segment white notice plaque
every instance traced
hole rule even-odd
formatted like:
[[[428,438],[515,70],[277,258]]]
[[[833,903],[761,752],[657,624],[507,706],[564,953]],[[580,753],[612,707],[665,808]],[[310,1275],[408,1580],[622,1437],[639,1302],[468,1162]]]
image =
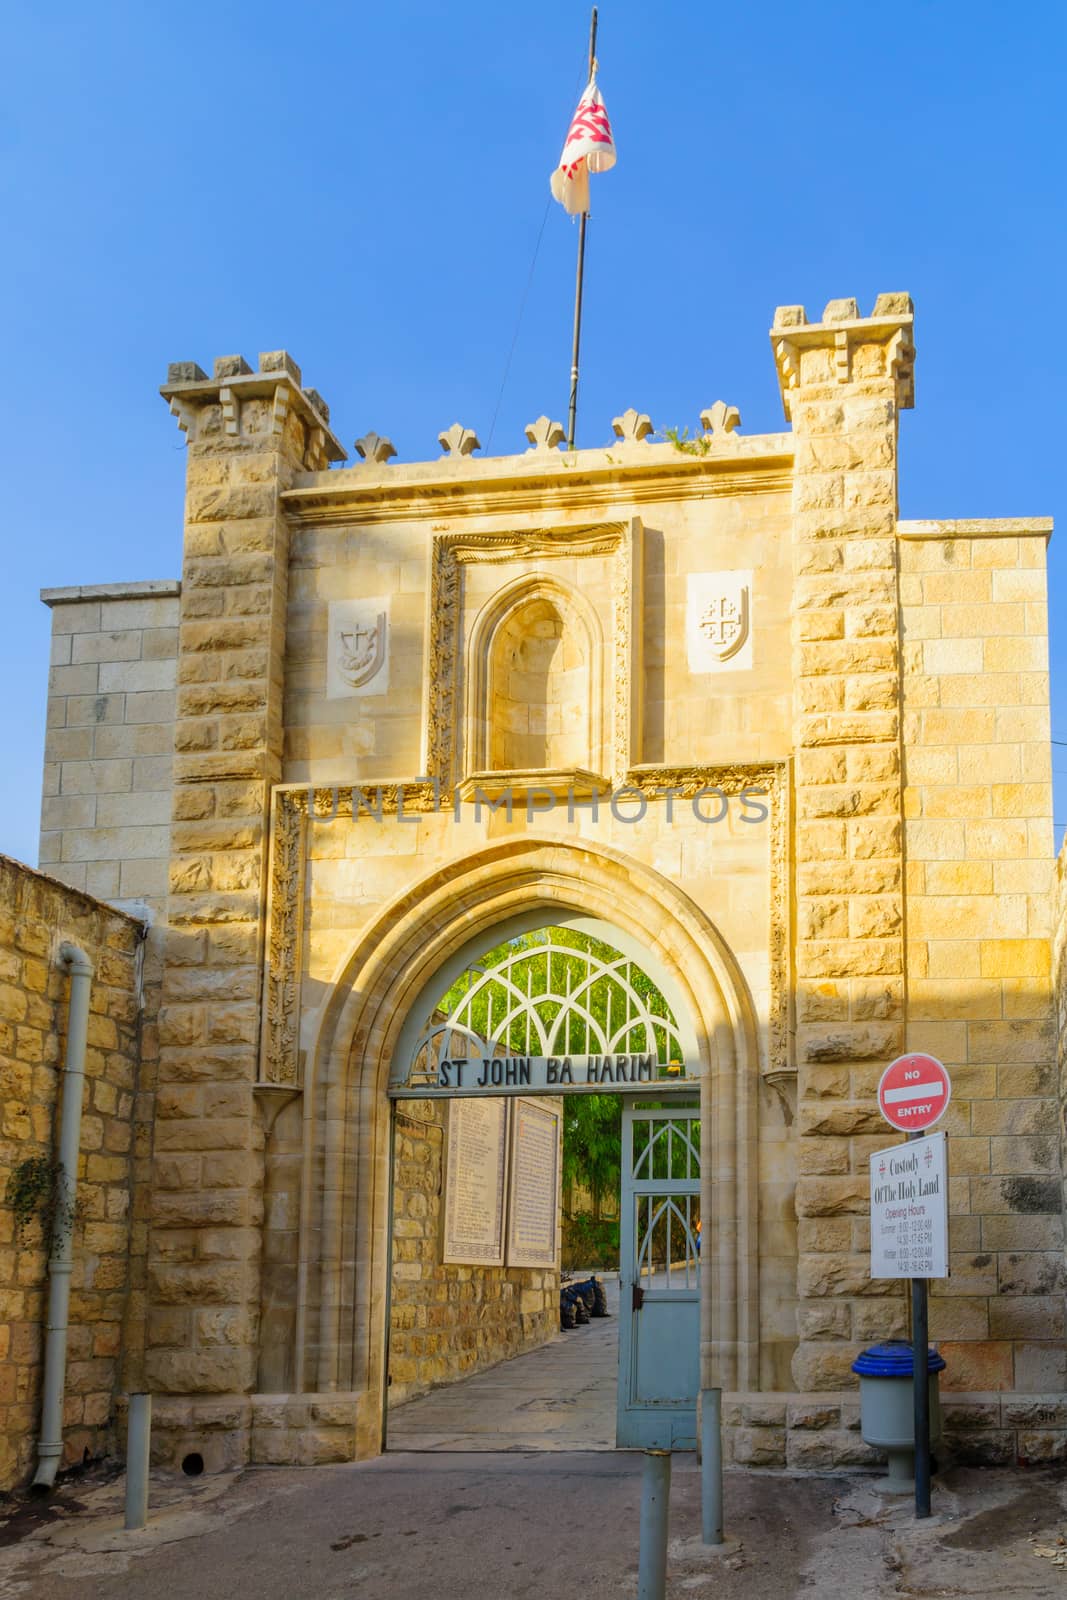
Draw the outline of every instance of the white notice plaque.
[[[932,1279],[949,1276],[947,1136],[942,1130],[870,1155],[871,1205],[871,1277],[877,1279],[908,1278]]]
[[[558,1264],[559,1211],[559,1163],[561,1112],[554,1106],[546,1106],[536,1100],[518,1099],[515,1104],[512,1126],[512,1144],[510,1168],[507,1261],[508,1267],[551,1268]]]
[[[504,1221],[508,1115],[509,1102],[505,1098],[479,1099],[457,1099],[449,1107],[442,1260],[447,1264],[503,1266],[504,1259]]]

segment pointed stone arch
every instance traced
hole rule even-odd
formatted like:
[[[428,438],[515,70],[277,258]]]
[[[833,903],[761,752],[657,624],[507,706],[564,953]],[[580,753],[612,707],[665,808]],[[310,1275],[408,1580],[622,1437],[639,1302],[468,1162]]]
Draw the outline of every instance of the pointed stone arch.
[[[443,968],[515,925],[575,912],[639,940],[653,976],[666,984],[691,1023],[710,1161],[701,1177],[707,1263],[702,1314],[702,1382],[727,1387],[758,1388],[756,1089],[758,1065],[754,1009],[738,965],[715,925],[678,887],[607,846],[526,835],[506,840],[441,867],[395,900],[361,936],[336,974],[310,1058],[305,1098],[305,1177],[301,1223],[301,1278],[295,1367],[305,1391],[344,1393],[357,1400],[359,1455],[380,1449],[385,1377],[391,1117],[387,1093],[391,1063],[412,1009]]]

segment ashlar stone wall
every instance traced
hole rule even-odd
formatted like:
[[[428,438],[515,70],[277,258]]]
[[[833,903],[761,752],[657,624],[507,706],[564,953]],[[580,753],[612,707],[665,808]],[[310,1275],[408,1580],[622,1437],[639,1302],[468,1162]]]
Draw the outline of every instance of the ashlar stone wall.
[[[932,1292],[930,1328],[948,1360],[947,1383],[956,1390],[1045,1394],[1067,1388],[1064,1306],[1063,1214],[1056,1073],[1055,1011],[1050,974],[1053,855],[1045,562],[1049,523],[1037,520],[900,523],[907,882],[908,1047],[927,1050],[947,1064],[954,1094],[943,1124],[949,1133],[952,1271]]]
[[[168,859],[180,585],[170,580],[42,590],[41,597],[52,613],[51,667],[39,863],[65,882],[107,901],[146,900],[158,909],[165,903]]]
[[[83,949],[93,964],[75,1230],[64,1426],[64,1466],[110,1453],[115,1449],[115,1406],[122,1384],[121,1360],[131,1284],[131,1191],[140,1030],[141,923],[6,857],[0,857],[0,1374],[0,1490],[23,1483],[32,1472],[39,1429],[47,1268],[41,1225],[36,1219],[20,1232],[7,1193],[10,1177],[26,1159],[55,1155],[70,979],[56,961],[61,943],[69,940]]]
[[[393,1248],[388,1385],[388,1404],[393,1407],[424,1392],[545,1343],[559,1331],[559,1269],[524,1269],[478,1265],[446,1264],[442,1261],[442,1225],[445,1144],[449,1110],[446,1102],[411,1100],[400,1103],[396,1111],[392,1236]]]

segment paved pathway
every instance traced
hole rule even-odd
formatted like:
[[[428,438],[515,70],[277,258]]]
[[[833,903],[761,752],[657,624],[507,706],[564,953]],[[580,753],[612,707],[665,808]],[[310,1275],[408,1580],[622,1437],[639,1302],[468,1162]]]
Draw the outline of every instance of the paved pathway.
[[[0,1600],[249,1600],[619,1600],[635,1600],[642,1454],[602,1451],[522,1454],[398,1453],[360,1465],[298,1469],[258,1469],[218,1479],[152,1477],[150,1526],[137,1534],[122,1531],[122,1479],[87,1476],[63,1486],[49,1501],[16,1501],[0,1552]],[[880,1499],[862,1480],[741,1471],[726,1473],[726,1529],[736,1542],[718,1557],[700,1544],[699,1478],[693,1455],[677,1455],[671,1488],[668,1600],[897,1600],[948,1595],[967,1600],[1064,1600],[1064,1573],[1056,1564],[1067,1524],[1067,1483],[1059,1473],[964,1472],[948,1474],[934,1489],[934,1518],[916,1525],[910,1505]]]
[[[603,1273],[611,1315],[558,1335],[550,1344],[438,1389],[392,1410],[388,1420],[388,1448],[392,1451],[579,1451],[615,1449],[618,1354],[618,1275]]]

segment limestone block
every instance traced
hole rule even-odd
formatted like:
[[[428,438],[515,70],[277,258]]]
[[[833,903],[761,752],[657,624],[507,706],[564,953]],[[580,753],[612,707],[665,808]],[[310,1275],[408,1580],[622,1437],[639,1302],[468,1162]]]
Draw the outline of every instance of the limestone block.
[[[1052,1214],[989,1215],[981,1217],[981,1241],[983,1249],[995,1251],[1057,1251],[1063,1249],[1063,1225],[1061,1217]]]
[[[1006,1295],[1059,1295],[1067,1286],[1067,1271],[1059,1256],[1042,1252],[1004,1253],[996,1258],[1000,1293]]]
[[[786,1462],[786,1432],[784,1427],[772,1428],[736,1428],[731,1431],[730,1440],[734,1463],[745,1466],[784,1466]]]
[[[1016,1340],[1014,1347],[1014,1364],[1015,1388],[1021,1392],[1032,1393],[1062,1392],[1067,1376],[1067,1355],[1062,1340],[1045,1342]]]
[[[870,1260],[865,1254],[842,1255],[814,1254],[800,1260],[798,1271],[798,1292],[804,1298],[831,1299],[837,1296],[877,1297],[890,1296],[898,1292],[892,1280],[872,1280],[869,1275]],[[816,1385],[801,1383],[801,1387],[827,1387],[823,1384]]]
[[[858,1301],[853,1304],[851,1333],[854,1340],[861,1344],[879,1342],[893,1338],[908,1338],[910,1331],[910,1322],[907,1306],[903,1297],[895,1299],[883,1298],[873,1301]]]
[[[835,1445],[838,1433],[823,1433],[806,1431],[796,1432],[790,1431],[788,1436],[786,1462],[792,1470],[824,1470],[838,1464]]]
[[[132,764],[130,760],[117,760],[78,762],[63,762],[60,790],[63,795],[116,793],[129,791],[132,781]]]
[[[856,1382],[850,1367],[860,1348],[854,1344],[834,1344],[827,1341],[802,1345],[793,1356],[793,1375],[796,1388],[817,1393],[851,1387]]]
[[[946,1369],[941,1378],[941,1389],[950,1391],[957,1390],[967,1393],[980,1393],[1007,1390],[1013,1387],[1012,1345],[998,1341],[959,1341],[944,1340],[939,1348],[946,1361]]]
[[[803,1059],[814,1062],[888,1059],[896,1052],[900,1043],[900,1030],[894,1023],[881,1026],[855,1026],[813,1030],[805,1027],[798,1030],[798,1044]]]

